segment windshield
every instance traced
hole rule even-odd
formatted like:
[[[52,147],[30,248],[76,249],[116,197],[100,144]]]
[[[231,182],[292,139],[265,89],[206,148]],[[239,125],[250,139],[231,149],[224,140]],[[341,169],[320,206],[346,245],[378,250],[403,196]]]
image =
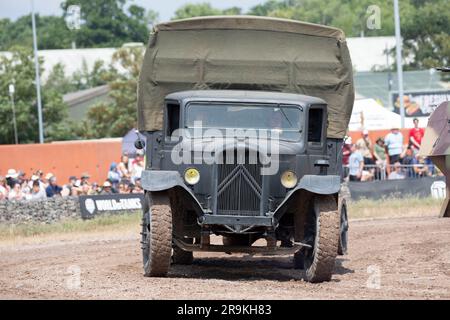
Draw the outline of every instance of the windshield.
[[[302,110],[297,106],[281,106],[274,104],[270,105],[252,104],[213,104],[189,103],[186,113],[185,127],[189,129],[200,128],[204,130],[213,128],[216,129],[245,129],[268,130],[269,134],[275,130],[281,139],[297,141],[300,139],[302,130],[301,121],[301,116]]]

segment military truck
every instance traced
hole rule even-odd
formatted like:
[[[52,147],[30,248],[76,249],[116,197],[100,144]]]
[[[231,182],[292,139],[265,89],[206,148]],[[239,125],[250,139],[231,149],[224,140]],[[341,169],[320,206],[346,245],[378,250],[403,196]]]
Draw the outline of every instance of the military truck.
[[[166,276],[171,264],[191,264],[194,251],[260,254],[291,254],[295,268],[304,269],[304,277],[308,282],[330,281],[338,252],[343,255],[347,248],[347,217],[345,200],[339,197],[341,178],[341,149],[353,106],[354,95],[352,67],[343,32],[335,28],[282,19],[241,16],[188,18],[157,25],[152,32],[141,69],[138,90],[138,130],[147,137],[145,170],[142,175],[142,183],[145,193],[142,228],[142,249],[145,276]],[[142,141],[137,141],[137,147],[143,147]]]

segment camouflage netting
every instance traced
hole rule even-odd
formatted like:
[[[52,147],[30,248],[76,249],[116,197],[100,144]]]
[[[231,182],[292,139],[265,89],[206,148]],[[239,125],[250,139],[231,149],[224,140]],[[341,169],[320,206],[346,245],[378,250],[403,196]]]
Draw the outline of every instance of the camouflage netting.
[[[328,138],[343,138],[350,119],[354,98],[352,66],[343,31],[334,28],[282,19],[241,16],[227,17],[206,17],[181,20],[157,25],[151,36],[140,75],[138,93],[138,122],[140,130],[149,131],[162,129],[163,100],[166,95],[172,92],[195,89],[234,89],[276,91],[303,94],[323,98],[329,104],[329,117]]]

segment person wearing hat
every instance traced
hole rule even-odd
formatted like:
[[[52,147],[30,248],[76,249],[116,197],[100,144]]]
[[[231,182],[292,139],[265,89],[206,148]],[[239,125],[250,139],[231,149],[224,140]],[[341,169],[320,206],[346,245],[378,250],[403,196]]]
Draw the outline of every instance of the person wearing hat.
[[[18,174],[15,169],[9,169],[7,172],[6,178],[6,182],[9,187],[11,190],[13,189],[15,184],[18,182],[17,177],[18,179]]]
[[[16,181],[13,186],[9,192],[8,197],[9,200],[20,200],[24,199],[25,196],[23,192],[22,191],[20,183]]]
[[[119,170],[118,172],[117,164],[114,162],[112,162],[110,166],[110,167],[107,178],[112,184],[115,189],[116,187],[120,180],[121,180]]]
[[[89,183],[89,181],[90,175],[86,172],[85,172],[81,175],[79,183],[80,185],[80,186],[86,183],[90,184]]]
[[[392,128],[390,133],[387,134],[384,140],[385,140],[385,144],[387,148],[388,152],[389,163],[392,165],[393,164],[400,161],[400,156],[403,150],[403,136],[398,127],[393,127],[395,128]]]
[[[35,181],[38,181],[39,184],[41,189],[45,192],[45,190],[46,186],[44,184],[40,179],[38,175],[34,174],[31,177],[29,182],[28,183],[28,187],[31,189],[33,189],[33,185]]]
[[[366,129],[362,131],[362,136],[361,138],[357,140],[356,144],[363,157],[365,166],[366,165],[372,165],[374,164],[372,152],[372,146],[373,148],[372,142],[369,136],[369,133],[367,129]]]
[[[111,185],[110,181],[107,180],[103,183],[102,190],[100,193],[102,195],[109,195],[113,194],[112,189],[112,183]]]
[[[34,175],[38,176],[39,179],[42,183],[44,179],[44,173],[43,171],[39,169],[40,170],[37,170],[34,174]]]

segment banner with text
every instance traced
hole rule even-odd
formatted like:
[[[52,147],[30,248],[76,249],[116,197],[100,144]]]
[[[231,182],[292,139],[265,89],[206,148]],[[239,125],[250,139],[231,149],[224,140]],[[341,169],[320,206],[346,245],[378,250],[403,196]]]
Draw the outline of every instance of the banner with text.
[[[408,117],[418,117],[429,116],[434,110],[437,107],[443,102],[450,100],[450,90],[434,90],[432,91],[409,91],[404,93],[403,102],[404,100],[405,116]],[[400,114],[400,107],[399,94],[396,92],[391,92],[391,99],[390,103],[396,113]]]
[[[121,211],[125,211],[142,210],[142,206],[144,199],[144,194],[112,194],[110,195],[99,195],[83,196],[79,196],[81,215],[83,219],[88,219],[93,217],[98,214],[103,213],[112,213]]]

